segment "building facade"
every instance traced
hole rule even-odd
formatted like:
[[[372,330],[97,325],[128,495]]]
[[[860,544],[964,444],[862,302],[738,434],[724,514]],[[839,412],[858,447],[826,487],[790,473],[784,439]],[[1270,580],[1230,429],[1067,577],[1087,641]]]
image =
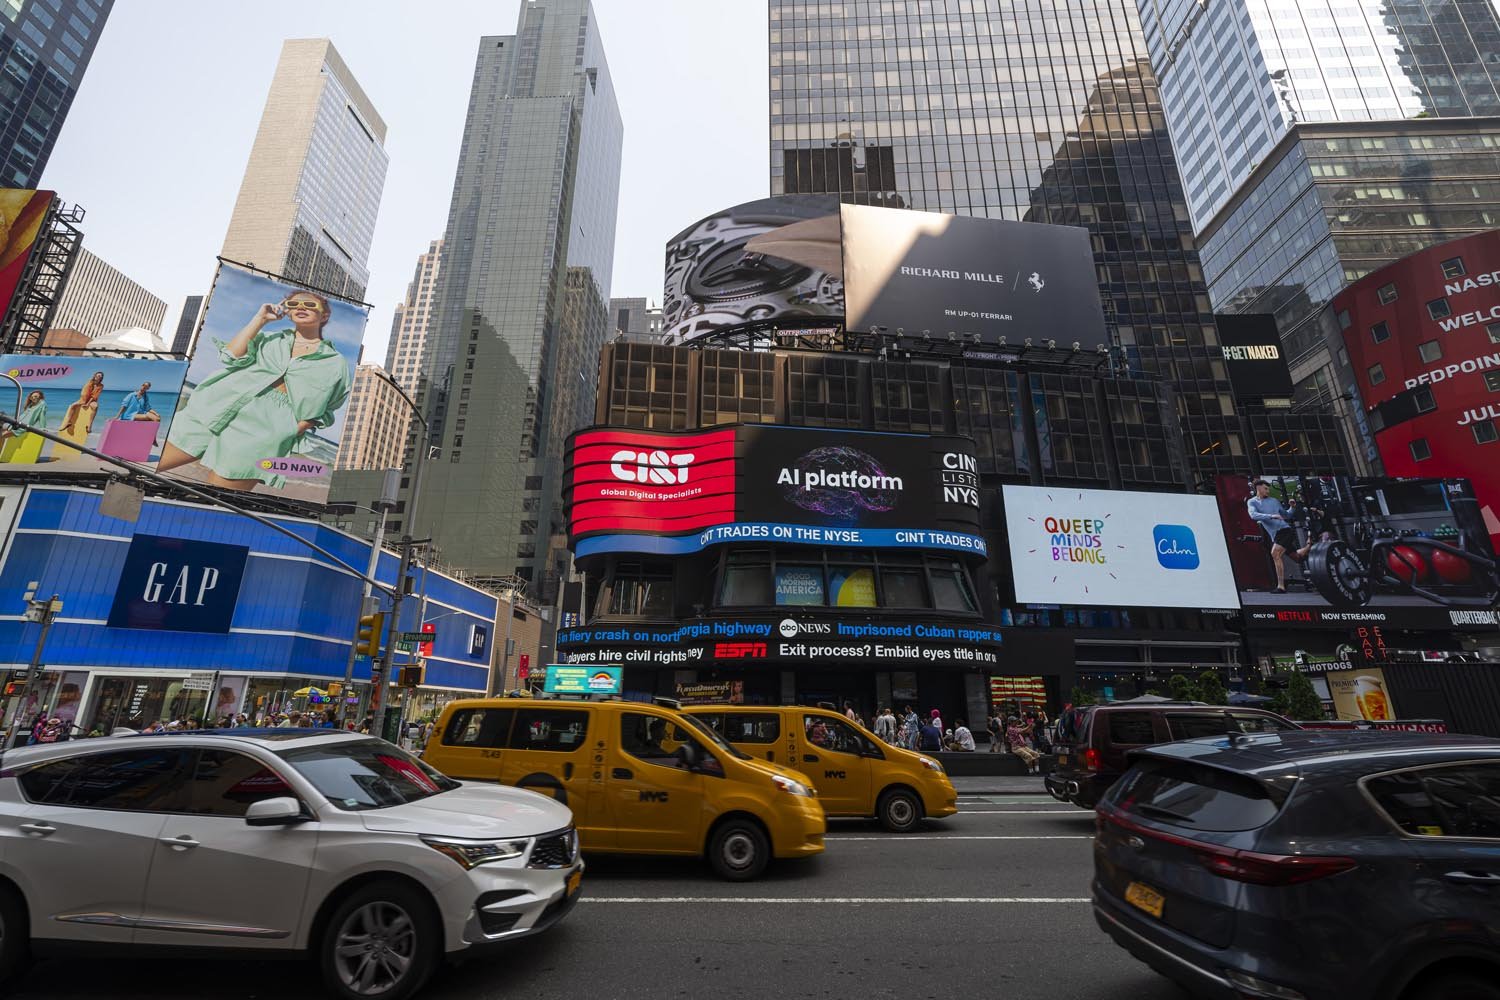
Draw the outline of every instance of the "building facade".
[[[368,257],[386,175],[385,124],[329,39],[289,39],[284,43],[221,252],[224,257],[356,300],[362,299],[368,282]]]
[[[663,312],[660,306],[651,306],[649,300],[643,297],[615,298],[610,300],[608,309],[612,325],[611,336],[622,335],[629,339],[650,342],[661,342],[663,331]]]
[[[180,357],[187,357],[192,348],[204,302],[204,296],[186,296],[170,343],[170,352]]]
[[[358,365],[335,464],[335,470],[380,470],[400,468],[406,445],[411,417],[409,407],[389,374],[378,365]]]
[[[566,553],[549,553],[547,541],[560,530],[559,479],[564,438],[590,419],[599,349],[611,331],[608,309],[623,130],[596,17],[587,0],[540,0],[523,5],[516,34],[481,38],[448,221],[419,394],[439,458],[427,464],[414,534],[432,534],[445,558],[481,577],[555,582]]]
[[[53,329],[76,331],[91,339],[130,328],[142,328],[156,335],[162,328],[167,307],[165,302],[86,249],[82,249],[78,254],[58,302],[51,325]]]
[[[409,284],[404,300],[396,306],[387,353],[385,369],[397,383],[410,394],[417,393],[431,321],[441,263],[443,240],[433,240],[425,253],[419,255],[413,279]]]
[[[112,8],[114,0],[3,0],[0,4],[0,54],[4,83],[0,90],[0,185],[16,188],[37,188],[48,160]]]

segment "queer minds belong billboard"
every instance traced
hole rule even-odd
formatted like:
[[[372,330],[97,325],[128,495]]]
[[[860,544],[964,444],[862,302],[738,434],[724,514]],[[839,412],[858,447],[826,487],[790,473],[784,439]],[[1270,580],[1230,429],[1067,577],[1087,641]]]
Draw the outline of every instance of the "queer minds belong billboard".
[[[224,488],[274,494],[294,500],[322,503],[326,497],[367,317],[367,307],[223,261],[203,318],[195,357],[188,371],[181,402],[157,470],[191,481]]]
[[[1219,476],[1216,485],[1218,502],[1247,625],[1286,628],[1315,626],[1386,625],[1399,628],[1446,629],[1495,625],[1494,603],[1500,585],[1489,535],[1471,484],[1465,479],[1360,479],[1328,476],[1253,480],[1243,476]]]
[[[24,189],[0,189],[0,319],[6,318],[12,300],[16,294],[29,257],[56,196],[55,192]]]
[[[983,555],[986,546],[979,532],[979,479],[972,441],[963,438],[761,426],[736,426],[709,431],[670,433],[601,428],[579,432],[571,439],[566,461],[565,502],[576,556],[616,551],[682,555],[715,544],[738,542],[947,549]],[[791,593],[799,581],[789,578],[777,582]]]
[[[1087,350],[1108,342],[1088,230],[1078,228],[843,204],[841,211],[848,329],[864,331],[876,327],[916,335],[928,331],[935,337],[976,334],[990,344],[1004,336],[1017,345],[1025,338],[1054,339],[1065,347],[1076,341]]]
[[[0,357],[0,371],[20,383],[21,421],[113,457],[149,465],[157,460],[172,422],[187,365],[182,361],[93,356],[13,354]],[[73,473],[95,473],[112,467],[70,446],[21,430],[0,430],[0,466]]]
[[[1224,610],[1238,608],[1238,599],[1214,499],[1207,496],[1006,485],[1003,489],[1006,523],[1017,602],[1028,604],[1091,606],[1146,606]]]

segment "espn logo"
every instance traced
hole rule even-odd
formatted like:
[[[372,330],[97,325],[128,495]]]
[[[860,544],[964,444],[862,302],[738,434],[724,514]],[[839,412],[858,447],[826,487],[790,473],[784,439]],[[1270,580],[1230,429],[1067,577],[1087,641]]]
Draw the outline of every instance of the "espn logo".
[[[763,642],[737,642],[733,643],[717,643],[714,648],[714,655],[716,659],[730,659],[763,658],[767,657],[767,644]]]

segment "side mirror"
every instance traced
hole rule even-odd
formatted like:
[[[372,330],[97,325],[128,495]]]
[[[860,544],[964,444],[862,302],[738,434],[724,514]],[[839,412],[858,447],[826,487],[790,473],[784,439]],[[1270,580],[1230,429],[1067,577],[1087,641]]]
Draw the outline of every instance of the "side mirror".
[[[285,796],[260,800],[249,805],[244,818],[248,826],[278,826],[291,825],[306,821],[308,818],[303,812],[301,804],[295,797]]]

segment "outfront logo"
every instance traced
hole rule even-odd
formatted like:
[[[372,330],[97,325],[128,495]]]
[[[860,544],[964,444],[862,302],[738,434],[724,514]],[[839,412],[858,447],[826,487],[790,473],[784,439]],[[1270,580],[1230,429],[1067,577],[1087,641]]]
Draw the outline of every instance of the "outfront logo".
[[[612,454],[610,469],[615,478],[627,482],[645,484],[649,483],[667,485],[688,483],[690,467],[695,457],[693,453],[671,454],[662,450],[644,451],[622,449]]]
[[[1190,526],[1178,524],[1157,524],[1153,529],[1153,534],[1158,562],[1164,569],[1193,570],[1199,568],[1200,560],[1196,538]]]

